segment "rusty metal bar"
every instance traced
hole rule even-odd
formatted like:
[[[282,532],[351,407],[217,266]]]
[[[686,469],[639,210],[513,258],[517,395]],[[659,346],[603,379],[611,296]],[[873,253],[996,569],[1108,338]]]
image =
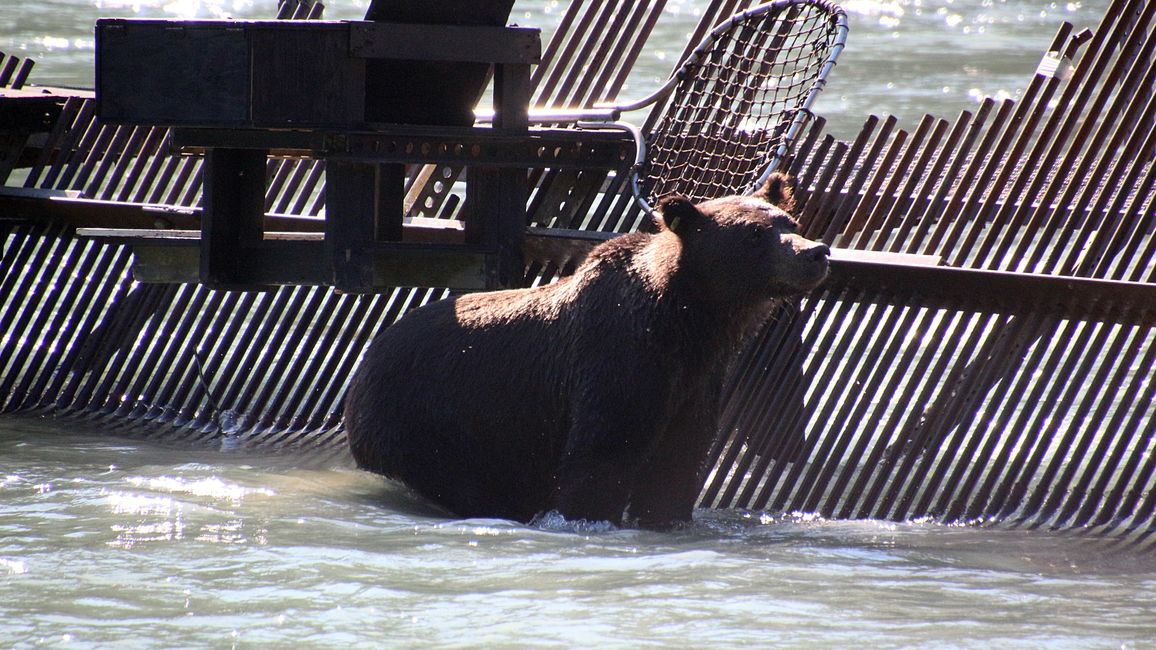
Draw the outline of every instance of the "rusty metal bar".
[[[1010,116],[1013,105],[1009,102],[1000,102],[996,108],[996,102],[989,98],[984,100],[969,127],[969,144],[979,138],[977,148],[972,152],[958,183],[952,191],[948,203],[938,215],[929,237],[921,251],[946,257],[955,250],[953,246],[974,210],[966,211],[964,207],[969,195],[990,178],[981,178],[981,174],[991,176],[985,161],[990,159],[992,150],[995,146],[1000,130]],[[995,114],[989,123],[987,119],[993,109]],[[967,152],[960,152],[960,157],[967,158]],[[944,218],[944,215],[955,215],[954,218]]]
[[[902,169],[907,170],[905,178],[895,175],[895,181],[903,180],[903,185],[896,190],[884,192],[885,197],[896,197],[886,213],[878,209],[875,223],[868,223],[859,236],[868,240],[855,248],[870,250],[888,250],[895,244],[886,242],[885,237],[896,243],[905,233],[903,215],[915,207],[917,202],[910,199],[914,195],[926,197],[940,177],[932,176],[927,169],[936,155],[941,153],[938,147],[948,126],[947,120],[938,120],[926,115],[920,122],[911,142],[907,143],[907,151],[914,160],[901,161]],[[883,232],[885,223],[898,223],[888,235]]]
[[[1042,160],[1056,161],[1055,174],[1068,174],[1080,156],[1064,154],[1068,148],[1081,149],[1091,134],[1095,120],[1081,122],[1081,115],[1095,115],[1111,121],[1122,106],[1119,100],[1114,100],[1106,111],[1105,106],[1125,71],[1125,66],[1111,64],[1116,43],[1126,38],[1129,20],[1124,17],[1135,13],[1138,2],[1121,2],[1118,10],[1107,11],[1105,22],[1095,33],[1088,44],[1085,60],[1075,71],[1076,76],[1061,95],[1056,110],[1041,133],[1036,150],[1041,152]],[[1025,208],[1017,211],[1008,230],[1013,231],[1022,225],[1029,231],[1040,230],[1051,235],[1055,226],[1044,228],[1042,221],[1046,215],[1036,209],[1025,224],[1028,203]],[[989,257],[988,265],[998,264],[1006,255],[1012,244],[1011,236],[1004,236],[999,240],[990,238],[981,245],[980,253]],[[1053,183],[1050,189],[1044,187],[1046,176],[1039,172],[1023,192],[1029,196],[1035,196],[1044,190],[1040,203],[1050,203],[1058,188]],[[1145,22],[1152,17],[1152,6],[1147,7]],[[993,254],[987,255],[995,243],[1000,244]],[[1072,51],[1081,44],[1074,39]],[[1110,32],[1106,27],[1115,21]]]
[[[1082,190],[1077,191],[1078,184],[1068,183],[1059,200],[1061,205],[1074,205],[1071,218],[1060,229],[1044,267],[1065,274],[1071,274],[1082,256],[1075,253],[1083,250],[1089,230],[1110,232],[1115,229],[1105,227],[1116,214],[1102,212],[1109,196],[1128,192],[1118,184],[1126,166],[1135,166],[1150,149],[1154,141],[1151,129],[1139,129],[1138,125],[1151,123],[1156,117],[1156,99],[1150,95],[1147,102],[1134,101],[1130,103],[1123,117],[1115,126],[1107,144],[1100,144],[1099,136],[1109,130],[1101,129],[1093,146],[1093,150],[1111,153],[1099,155],[1093,166],[1090,160],[1094,156],[1086,155],[1076,170],[1077,178],[1087,179],[1087,183]],[[1156,65],[1150,65],[1142,83],[1142,87],[1152,87],[1156,82]],[[1045,253],[1044,247],[1038,245],[1027,261],[1027,267],[1032,268]],[[1156,49],[1156,31],[1147,43]],[[1100,195],[1098,200],[1090,207],[1093,193]],[[1131,165],[1121,165],[1121,161],[1136,161]],[[1082,226],[1071,221],[1083,221]],[[1074,245],[1070,240],[1076,238]]]
[[[878,160],[883,148],[895,129],[897,118],[890,116],[875,130],[880,118],[872,116],[867,119],[859,135],[852,145],[845,162],[835,165],[827,165],[838,170],[834,181],[829,185],[827,194],[839,197],[830,208],[824,207],[830,214],[825,224],[820,223],[810,226],[811,220],[807,215],[818,213],[818,201],[808,201],[807,206],[814,205],[815,209],[806,206],[802,214],[806,234],[833,243],[838,233],[844,230],[856,209],[856,202],[872,173],[871,165],[861,162]],[[868,150],[863,152],[872,133],[876,134]],[[848,188],[845,196],[841,192],[842,187]]]
[[[1014,198],[1024,194],[1023,185],[1029,175],[1020,170],[1037,170],[1040,163],[1043,143],[1051,139],[1057,123],[1056,119],[1047,119],[1037,141],[1035,137],[1036,128],[1044,118],[1048,103],[1059,85],[1059,80],[1053,76],[1046,78],[1038,74],[1033,76],[1022,99],[1018,101],[1015,112],[1002,139],[999,147],[1001,151],[1010,146],[1011,152],[1002,165],[990,167],[998,171],[992,186],[1001,192],[1015,176],[1015,181],[1009,191],[1009,200],[1001,205],[990,201],[977,204],[978,210],[962,249],[969,251],[981,235],[979,225],[990,222],[992,209],[997,206],[1002,209],[993,218],[998,222],[1006,222],[1008,203],[1014,203]],[[1069,39],[1072,29],[1070,23],[1064,23],[1048,51],[1058,51],[1064,49],[1064,55],[1070,58],[1075,55],[1083,41],[1082,36]],[[972,256],[980,266],[986,249],[981,242],[979,251]],[[1026,161],[1022,160],[1025,150],[1029,144],[1034,144]],[[1069,42],[1066,49],[1062,48],[1065,42]]]
[[[989,99],[981,103],[979,110],[973,115],[967,111],[962,112],[957,119],[949,140],[953,155],[950,167],[945,171],[939,170],[937,174],[940,179],[939,187],[922,213],[918,215],[913,234],[907,238],[896,238],[896,245],[890,249],[896,252],[915,253],[922,250],[935,250],[934,240],[928,240],[935,224],[942,224],[948,221],[945,216],[947,208],[937,209],[937,206],[947,206],[958,193],[953,194],[952,179],[961,178],[965,166],[995,103]],[[967,180],[962,183],[966,186]]]

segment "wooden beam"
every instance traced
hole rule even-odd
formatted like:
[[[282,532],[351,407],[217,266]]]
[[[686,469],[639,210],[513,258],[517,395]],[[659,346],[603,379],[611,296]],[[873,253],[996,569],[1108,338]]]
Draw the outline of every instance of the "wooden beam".
[[[204,165],[204,205],[200,273],[202,282],[209,287],[227,286],[239,282],[242,274],[241,266],[250,249],[263,239],[263,226],[266,157],[264,151],[229,149],[214,149],[207,154]]]
[[[368,248],[362,253],[367,273],[362,285],[350,288],[363,293],[391,289],[398,286],[445,287],[457,290],[475,291],[494,287],[496,255],[480,248],[456,245],[380,243]],[[232,267],[229,282],[217,283],[217,289],[258,290],[276,286],[293,285],[330,286],[333,278],[332,268],[327,262],[326,245],[316,233],[276,233],[256,245],[248,247]],[[134,231],[103,229],[82,230],[80,234],[104,239],[131,247],[134,255],[133,278],[145,283],[196,283],[201,281],[202,244],[195,231]]]
[[[1156,326],[1156,284],[957,268],[940,266],[938,256],[885,254],[836,249],[832,255],[830,276],[823,287],[831,292],[854,291],[850,299],[901,305],[917,304],[925,308],[1013,314],[1048,311],[1064,318]],[[447,286],[463,289],[487,288],[486,264],[494,259],[477,248],[455,257],[458,245],[402,244],[376,244],[370,251],[374,288],[393,286]],[[177,248],[191,249],[195,254],[160,251],[149,258],[150,271],[138,280],[165,282],[196,282],[196,250],[200,243],[196,231],[158,231],[111,229],[80,230],[81,235],[111,239],[142,251]],[[527,230],[524,247],[528,257],[578,262],[592,247],[617,235],[599,232],[535,228]],[[284,266],[280,271],[261,271],[261,276],[275,284],[311,284],[310,277],[293,278]],[[319,248],[322,244],[319,233],[266,233],[266,239],[301,240]],[[426,221],[446,221],[444,230],[460,232],[461,223],[444,220],[423,220],[408,227],[416,231],[430,229]],[[317,257],[321,249],[310,247],[308,256]],[[258,253],[258,257],[269,256],[276,253]],[[421,273],[433,274],[424,281]],[[169,276],[153,270],[163,268]],[[317,284],[327,284],[323,277]]]
[[[630,136],[618,130],[531,128],[519,134],[512,134],[501,129],[480,127],[435,127],[384,125],[374,131],[274,130],[179,127],[172,132],[172,144],[192,154],[213,147],[262,149],[278,155],[306,155],[371,162],[395,162],[413,164],[451,164],[530,168],[541,167],[580,169],[627,169],[633,161],[634,143]]]
[[[1156,325],[1156,284],[1132,282],[927,265],[923,259],[911,263],[834,257],[831,263],[831,272],[825,286],[832,290],[851,289],[861,293],[863,301],[897,304],[916,304],[926,308],[1010,314],[1023,313],[1047,313],[1065,318],[1134,324],[1149,326]]]
[[[431,61],[533,64],[540,62],[541,56],[540,30],[535,28],[468,25],[446,25],[387,23],[366,21],[351,21],[350,25],[349,52],[352,57]]]

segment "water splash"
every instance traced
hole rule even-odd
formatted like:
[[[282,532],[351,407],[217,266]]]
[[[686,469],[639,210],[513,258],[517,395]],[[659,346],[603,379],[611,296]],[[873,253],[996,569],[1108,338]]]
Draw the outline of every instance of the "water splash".
[[[582,534],[606,534],[620,529],[609,521],[592,521],[583,519],[569,520],[556,510],[553,510],[536,516],[530,523],[531,527],[550,532],[562,532]]]

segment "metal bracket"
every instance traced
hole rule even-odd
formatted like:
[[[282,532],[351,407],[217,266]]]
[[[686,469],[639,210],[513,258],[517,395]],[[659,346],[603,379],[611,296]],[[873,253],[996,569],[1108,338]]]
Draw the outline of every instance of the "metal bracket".
[[[1053,51],[1046,52],[1037,68],[1036,74],[1042,76],[1049,77],[1063,81],[1069,80],[1074,74],[1075,68],[1070,58],[1057,51]]]

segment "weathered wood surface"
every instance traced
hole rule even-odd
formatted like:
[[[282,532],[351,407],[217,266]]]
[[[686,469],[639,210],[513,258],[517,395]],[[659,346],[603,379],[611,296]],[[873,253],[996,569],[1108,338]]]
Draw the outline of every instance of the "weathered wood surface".
[[[507,66],[530,66],[541,58],[540,33],[538,29],[474,25],[397,24],[356,21],[185,21],[117,18],[97,20],[97,82],[100,118],[114,124],[252,126],[354,126],[372,122],[468,125],[492,63],[500,72]],[[433,64],[470,64],[470,79],[458,77],[455,82],[474,90],[446,92],[452,81],[439,77],[437,69],[423,71],[422,62]],[[395,67],[366,70],[367,61],[399,60]],[[448,122],[438,116],[444,113],[465,116]]]
[[[372,291],[383,271],[370,252],[378,243],[401,240],[405,171],[380,139],[359,160],[337,151],[349,136],[333,129],[351,129],[379,119],[407,123],[436,123],[439,110],[471,112],[476,98],[454,91],[453,105],[443,106],[450,96],[441,92],[445,80],[421,79],[430,93],[414,93],[407,79],[425,72],[408,64],[390,72],[379,65],[366,72],[366,59],[485,64],[472,72],[479,89],[493,64],[495,117],[491,130],[511,140],[526,137],[530,66],[541,58],[539,30],[482,25],[304,21],[172,21],[111,19],[98,21],[98,93],[101,116],[112,122],[238,128],[217,132],[220,143],[196,142],[196,133],[183,135],[207,149],[200,272],[208,286],[242,288],[255,278],[273,277],[245,270],[246,255],[263,247],[261,234],[266,190],[265,159],[271,148],[288,148],[297,136],[285,134],[291,127],[328,126],[322,147],[311,146],[308,153],[327,160],[326,235],[325,257],[332,270],[325,281],[346,291]],[[475,210],[466,227],[466,242],[496,250],[501,261],[497,269],[478,269],[493,284],[511,284],[522,268],[520,241],[528,192],[525,159],[514,169],[489,171],[488,155],[476,156],[467,191]],[[211,70],[210,81],[219,93],[198,110],[184,107],[198,104],[203,89],[185,85],[185,77],[199,78],[201,70]],[[184,67],[164,66],[149,71],[140,67],[145,53],[156,49],[184,60]],[[431,162],[427,144],[413,153],[420,162]],[[391,74],[397,78],[391,87],[374,87]],[[307,273],[301,281],[316,281],[317,273]],[[383,113],[385,106],[408,113]],[[460,153],[466,148],[457,142],[452,150]]]

